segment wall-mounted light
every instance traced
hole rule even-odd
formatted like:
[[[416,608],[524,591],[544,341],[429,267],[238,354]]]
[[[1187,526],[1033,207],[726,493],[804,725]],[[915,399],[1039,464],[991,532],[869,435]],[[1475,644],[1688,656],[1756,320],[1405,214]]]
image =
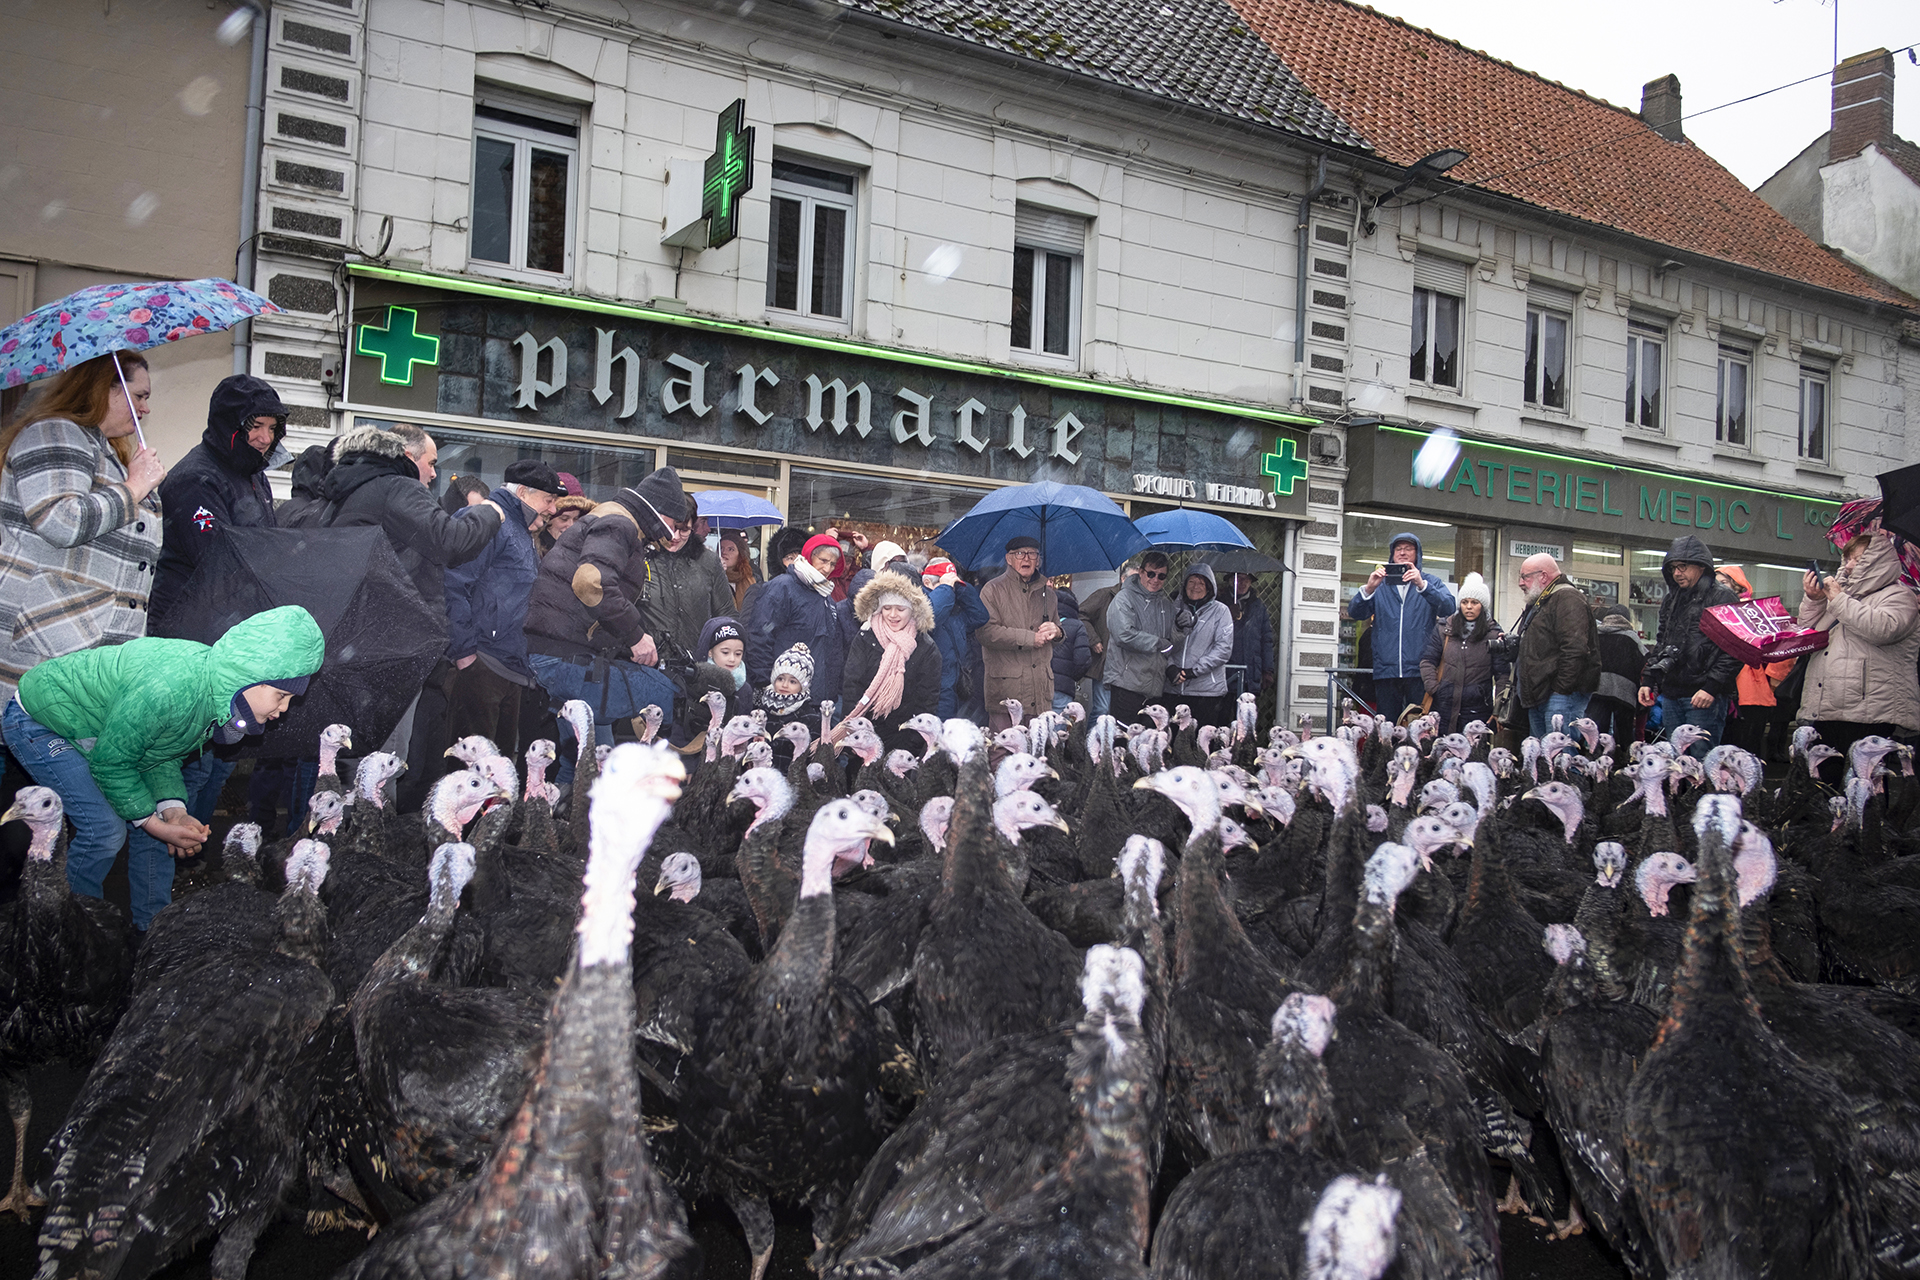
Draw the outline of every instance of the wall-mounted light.
[[[1448,171],[1468,159],[1469,153],[1456,147],[1434,152],[1424,157],[1405,170],[1406,176],[1400,183],[1370,202],[1364,221],[1364,232],[1370,236],[1376,231],[1375,212],[1381,204],[1403,193],[1412,187]]]

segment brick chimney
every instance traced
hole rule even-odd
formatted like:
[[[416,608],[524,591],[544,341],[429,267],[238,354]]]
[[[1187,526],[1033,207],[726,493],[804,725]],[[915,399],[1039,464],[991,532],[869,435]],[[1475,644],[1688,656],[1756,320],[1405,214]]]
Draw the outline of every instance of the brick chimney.
[[[1683,141],[1681,85],[1677,75],[1670,74],[1644,85],[1640,115],[1645,123],[1667,141]],[[1889,57],[1888,64],[1891,76],[1891,61]]]
[[[1895,67],[1893,56],[1883,48],[1843,60],[1832,73],[1832,112],[1828,162],[1851,158],[1861,153],[1869,143],[1877,143],[1885,151],[1894,135],[1894,101]]]

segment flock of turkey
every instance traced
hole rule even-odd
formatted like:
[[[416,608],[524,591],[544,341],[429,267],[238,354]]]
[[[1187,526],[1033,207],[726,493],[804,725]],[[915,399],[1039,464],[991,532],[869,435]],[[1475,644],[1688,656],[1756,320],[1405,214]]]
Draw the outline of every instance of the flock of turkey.
[[[1854,1277],[1920,1275],[1920,791],[1910,750],[1876,737],[1853,746],[1840,795],[1814,776],[1831,751],[1801,729],[1782,787],[1735,747],[1688,757],[1688,728],[1613,767],[1613,743],[1579,720],[1512,755],[1477,722],[1459,735],[1356,716],[1329,736],[1255,738],[1250,699],[1224,732],[1152,706],[1145,726],[1044,712],[990,737],[968,721],[913,720],[925,752],[890,751],[864,722],[835,743],[789,724],[773,743],[756,717],[713,723],[697,770],[661,744],[582,749],[564,802],[543,740],[517,765],[471,738],[421,814],[395,813],[387,796],[400,762],[376,752],[340,776],[348,729],[329,728],[305,836],[276,844],[235,826],[220,856],[230,879],[171,905],[136,950],[123,913],[66,889],[60,799],[34,786],[13,800],[34,841],[16,900],[0,908],[0,1064],[17,1138],[7,1210],[39,1220],[40,1277],[143,1277],[211,1239],[214,1276],[242,1280],[260,1232],[283,1213],[372,1234],[343,1277],[697,1277],[684,1203],[713,1196],[733,1210],[761,1277],[775,1243],[774,1204],[811,1213],[815,1270],[835,1280],[1033,1277],[1191,1280],[1499,1276],[1501,1209],[1600,1234],[1635,1276]],[[93,1064],[34,1189],[23,1180],[27,1068],[60,1056]],[[589,745],[592,714],[576,702],[562,715]]]

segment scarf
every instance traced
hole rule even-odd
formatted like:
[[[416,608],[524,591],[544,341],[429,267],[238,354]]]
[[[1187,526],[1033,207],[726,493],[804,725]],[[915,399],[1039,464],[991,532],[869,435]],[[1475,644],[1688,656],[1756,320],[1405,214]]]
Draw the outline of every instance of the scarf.
[[[736,609],[742,608],[747,590],[755,581],[754,573],[749,562],[742,556],[731,569],[725,571],[726,580],[732,585]]]
[[[830,597],[835,589],[835,582],[815,569],[804,559],[797,559],[793,562],[792,573],[823,597]]]
[[[883,718],[898,709],[903,698],[905,668],[918,643],[918,631],[911,611],[898,628],[889,626],[883,609],[876,608],[866,627],[882,645],[882,658],[877,671],[851,715],[870,711]]]

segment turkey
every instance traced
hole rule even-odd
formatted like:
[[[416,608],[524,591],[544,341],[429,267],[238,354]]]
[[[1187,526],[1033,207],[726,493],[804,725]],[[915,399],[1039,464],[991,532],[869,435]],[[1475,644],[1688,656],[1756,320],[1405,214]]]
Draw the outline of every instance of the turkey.
[[[684,769],[668,747],[627,744],[616,749],[593,785],[588,863],[573,962],[553,1001],[545,1042],[531,1083],[498,1145],[473,1178],[444,1192],[396,1228],[384,1232],[341,1273],[341,1280],[372,1280],[376,1277],[460,1278],[633,1276],[659,1280],[692,1280],[701,1273],[699,1253],[686,1231],[684,1208],[652,1167],[641,1125],[638,1078],[632,1062],[633,1006],[630,954],[636,873],[649,843],[677,798]]]
[[[682,1128],[704,1157],[707,1174],[741,1222],[753,1258],[754,1280],[763,1276],[774,1244],[769,1197],[807,1203],[814,1213],[816,1237],[825,1237],[840,1199],[884,1137],[885,1107],[881,1095],[887,1047],[873,1011],[858,991],[834,977],[834,861],[866,839],[892,840],[886,825],[850,800],[835,799],[820,806],[809,826],[797,903],[768,958],[744,976],[719,1017],[703,1026],[686,1066],[680,1118]]]
[[[1067,1065],[1077,1122],[1065,1159],[1028,1193],[933,1254],[899,1273],[906,1280],[1013,1280],[1017,1277],[1045,1276],[1063,1280],[1146,1280],[1149,1274],[1143,1261],[1148,1241],[1150,1183],[1147,1151],[1148,1101],[1158,1084],[1153,1058],[1143,1047],[1144,964],[1137,953],[1100,944],[1087,951],[1082,989],[1084,1013],[1075,1030]]]
[[[1762,1021],[1738,955],[1733,846],[1740,833],[1740,807],[1732,796],[1703,797],[1693,815],[1700,855],[1683,960],[1668,1013],[1628,1092],[1625,1130],[1630,1182],[1659,1259],[1671,1274],[1860,1277],[1872,1270],[1864,1161],[1845,1100],[1829,1076],[1797,1059]]]
[[[127,912],[102,900],[72,893],[66,879],[64,809],[59,795],[48,787],[30,786],[19,790],[0,822],[24,821],[31,835],[17,897],[0,907],[0,1082],[14,1130],[12,1178],[0,1210],[26,1220],[41,1202],[24,1183],[26,1134],[31,1115],[31,1098],[24,1078],[29,1067],[58,1058],[85,1063],[109,1036],[127,1003],[134,943]]]
[[[434,852],[429,871],[429,902],[424,917],[380,956],[348,1003],[359,1073],[373,1123],[384,1143],[386,1175],[411,1198],[422,1202],[473,1173],[494,1146],[500,1130],[519,1104],[542,1042],[547,1001],[506,989],[456,987],[435,980],[436,971],[444,969],[460,895],[473,873],[475,853],[471,845],[446,843]]]
[[[288,858],[288,886],[275,908],[277,931],[270,948],[213,953],[149,985],[132,1003],[90,1073],[49,1149],[56,1161],[39,1238],[41,1280],[98,1275],[145,1276],[213,1236],[213,1275],[229,1280],[244,1278],[254,1245],[297,1173],[313,1070],[308,1045],[335,996],[323,969],[327,917],[317,892],[327,874],[328,848],[309,839]]]

